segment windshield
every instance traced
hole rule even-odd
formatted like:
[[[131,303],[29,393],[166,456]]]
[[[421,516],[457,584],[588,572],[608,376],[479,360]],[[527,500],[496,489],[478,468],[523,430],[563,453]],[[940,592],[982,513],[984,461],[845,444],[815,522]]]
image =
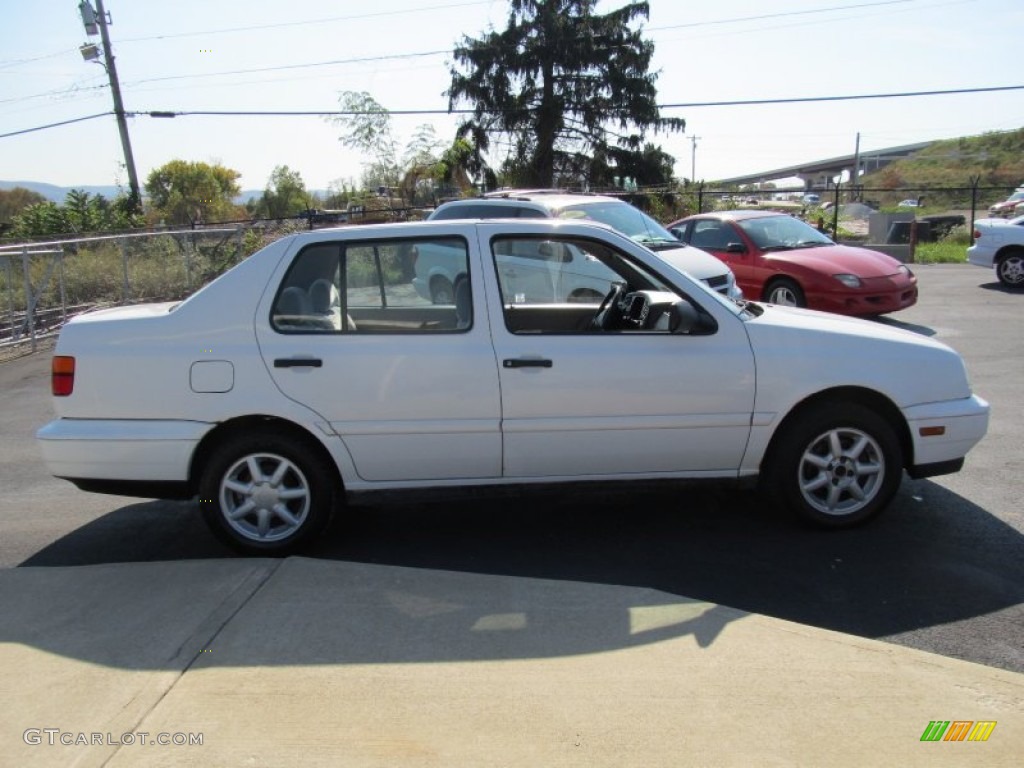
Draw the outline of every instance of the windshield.
[[[748,235],[761,250],[820,247],[834,244],[832,240],[801,220],[787,215],[779,215],[737,220],[736,224]]]
[[[630,204],[618,201],[587,202],[566,206],[557,212],[557,217],[565,219],[588,219],[608,225],[639,243],[647,246],[665,244],[678,248],[682,245],[671,233],[655,220]]]

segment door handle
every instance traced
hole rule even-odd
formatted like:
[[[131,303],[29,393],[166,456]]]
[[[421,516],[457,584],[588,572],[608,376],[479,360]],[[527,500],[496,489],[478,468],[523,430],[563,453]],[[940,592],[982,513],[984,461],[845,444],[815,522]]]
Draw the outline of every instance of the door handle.
[[[553,367],[553,361],[548,359],[532,358],[534,359],[515,358],[517,359],[503,359],[503,368],[515,368],[532,367],[549,368]]]
[[[317,358],[279,358],[274,360],[274,368],[308,367],[321,368],[323,364],[322,360]]]

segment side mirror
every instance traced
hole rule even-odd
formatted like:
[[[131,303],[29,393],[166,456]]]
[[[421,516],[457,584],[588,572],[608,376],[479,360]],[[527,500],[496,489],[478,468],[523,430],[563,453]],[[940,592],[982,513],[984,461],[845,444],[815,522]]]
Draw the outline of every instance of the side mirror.
[[[731,253],[745,253],[747,250],[744,244],[740,242],[729,242],[726,247],[726,252]]]
[[[700,322],[699,314],[690,301],[686,299],[681,299],[672,304],[669,314],[669,331],[673,334],[689,334]]]

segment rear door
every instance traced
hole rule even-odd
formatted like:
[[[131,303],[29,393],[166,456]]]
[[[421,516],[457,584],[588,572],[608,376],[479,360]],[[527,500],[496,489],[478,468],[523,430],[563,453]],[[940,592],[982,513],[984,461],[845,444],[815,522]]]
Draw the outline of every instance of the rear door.
[[[356,230],[310,242],[286,258],[276,279],[276,289],[263,298],[256,320],[257,338],[268,370],[282,393],[322,414],[324,427],[338,433],[350,452],[358,475],[368,481],[412,481],[499,477],[501,473],[500,407],[497,372],[482,295],[483,286],[474,245],[462,233],[473,230],[453,224],[450,235],[424,237],[376,238]],[[421,246],[442,247],[461,259],[452,304],[434,304],[414,288],[415,256]]]

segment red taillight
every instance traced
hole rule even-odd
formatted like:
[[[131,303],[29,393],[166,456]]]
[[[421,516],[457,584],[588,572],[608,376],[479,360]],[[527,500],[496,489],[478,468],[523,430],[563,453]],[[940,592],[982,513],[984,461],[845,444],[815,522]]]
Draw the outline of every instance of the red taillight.
[[[973,234],[973,238],[976,239],[981,238],[982,234],[979,229],[974,229]]]
[[[75,358],[70,356],[54,356],[52,362],[52,375],[51,379],[52,393],[55,396],[68,396],[72,393],[74,385],[75,365]]]

